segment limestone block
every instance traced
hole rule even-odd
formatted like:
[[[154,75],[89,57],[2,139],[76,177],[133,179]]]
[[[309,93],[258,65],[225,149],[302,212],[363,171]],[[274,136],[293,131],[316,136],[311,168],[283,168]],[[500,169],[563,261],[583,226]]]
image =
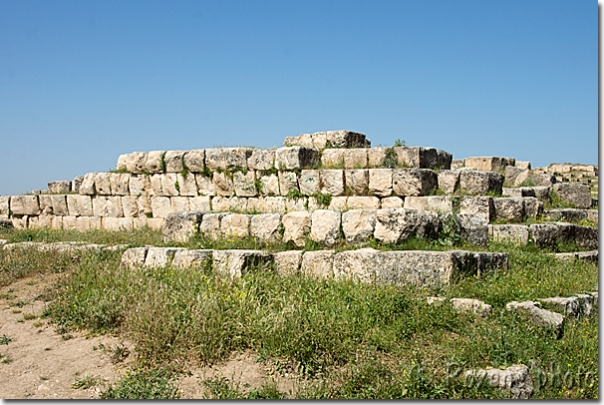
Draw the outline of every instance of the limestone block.
[[[144,265],[145,259],[147,253],[148,247],[138,247],[134,248],[130,248],[125,251],[122,255],[121,260],[121,264],[127,268],[132,268]]]
[[[256,179],[254,170],[248,170],[245,174],[240,171],[236,171],[233,175],[233,180],[235,193],[237,196],[250,197],[257,196],[258,194],[256,187],[255,181]]]
[[[366,148],[361,148],[357,149],[345,149],[344,158],[344,168],[349,169],[359,169],[366,168],[368,164],[368,156]]]
[[[342,228],[344,236],[346,239],[347,243],[353,243],[368,242],[373,237],[376,221],[376,210],[368,209],[355,209],[342,213]]]
[[[170,201],[171,212],[185,211],[189,211],[190,210],[189,201],[189,197],[172,197],[171,196]]]
[[[71,189],[70,191],[75,193],[79,193],[79,190],[84,178],[84,176],[77,176],[72,180],[71,185]]]
[[[570,242],[575,240],[575,226],[571,224],[557,223],[542,223],[540,224],[530,224],[529,229],[530,237],[537,247],[544,249],[554,249],[558,243]]]
[[[146,221],[146,225],[153,230],[161,230],[163,227],[164,222],[164,218],[144,218]]]
[[[107,205],[107,197],[103,196],[96,196],[92,198],[93,212],[93,216],[96,217],[104,217],[108,216]]]
[[[307,251],[303,253],[301,266],[300,270],[303,275],[322,278],[329,278],[333,277],[333,268],[334,250],[318,250],[316,251]]]
[[[280,228],[281,230],[281,215],[277,213],[271,213],[267,214],[251,215],[250,228],[250,236],[262,242],[269,241],[279,241],[281,238]]]
[[[82,232],[82,231],[86,231],[92,229],[93,222],[92,222],[90,217],[86,216],[78,216],[80,217],[76,217],[75,225],[75,229]]]
[[[296,146],[315,147],[318,149],[324,148],[326,141],[326,137],[325,137],[323,146],[317,148],[313,143],[313,139],[311,134],[302,134],[298,136],[289,136],[285,137],[284,142],[284,146]]]
[[[110,173],[99,172],[95,174],[95,188],[97,193],[101,195],[111,195]]]
[[[394,244],[407,239],[411,236],[415,236],[425,238],[434,238],[437,236],[440,223],[437,213],[432,212],[401,208],[399,209],[380,209],[376,211],[376,224],[374,234],[374,238],[381,242]]]
[[[178,251],[185,250],[181,248],[152,247],[148,247],[147,253],[145,257],[144,266],[154,268],[162,268],[171,265],[175,255]]]
[[[544,208],[543,202],[539,201],[536,197],[523,197],[523,202],[524,216],[531,218],[537,218],[543,214]]]
[[[286,170],[304,169],[311,168],[317,164],[319,158],[317,149],[295,146],[293,147],[284,147],[276,149],[275,156],[275,167],[281,171]]]
[[[281,251],[273,254],[275,270],[278,274],[288,276],[293,275],[299,272],[302,260],[302,251]]]
[[[510,311],[514,311],[525,314],[529,319],[539,326],[550,328],[556,333],[558,339],[562,338],[564,323],[564,316],[554,312],[539,308],[538,303],[531,301],[518,302],[517,300],[506,304],[506,310]]]
[[[580,315],[581,315],[585,317],[589,317],[592,315],[594,308],[594,297],[588,294],[577,294],[577,297],[579,301],[580,305]]]
[[[42,194],[38,196],[39,205],[41,213],[42,214],[48,215],[52,215],[54,214],[52,201],[51,195],[46,195]]]
[[[378,260],[379,265],[374,266],[376,273],[376,281],[380,283],[400,285],[414,285],[419,287],[428,286],[433,287],[448,284],[455,276],[459,270],[458,266],[454,260],[452,252],[419,251],[407,250],[405,251],[384,251],[379,253]]]
[[[517,167],[511,166],[506,166],[504,174],[505,178],[504,183],[507,187],[512,187],[510,186],[518,187],[519,183],[516,183],[516,180],[521,173],[523,173],[523,182],[527,178],[529,171],[526,169],[522,169]]]
[[[212,211],[219,212],[233,211],[237,211],[241,212],[247,210],[247,199],[238,197],[222,197],[218,196],[211,199],[211,205]]]
[[[221,213],[207,213],[203,215],[202,220],[199,227],[199,232],[207,237],[218,239],[221,235],[220,230],[220,225],[221,219],[227,214]]]
[[[302,198],[285,199],[285,212],[299,211],[303,211],[307,209],[309,197],[304,197]]]
[[[465,167],[470,168],[474,168],[483,171],[502,171],[506,169],[506,166],[515,166],[515,159],[511,158],[488,156],[490,157],[469,157],[465,159]]]
[[[180,173],[183,169],[183,156],[186,152],[181,150],[176,151],[176,150],[166,151],[164,158],[166,173]]]
[[[158,174],[163,173],[163,161],[165,164],[164,155],[167,152],[161,151],[152,151],[148,153],[147,158],[145,165],[146,172],[153,174]]]
[[[492,306],[481,301],[476,299],[462,298],[452,298],[450,301],[451,305],[457,310],[462,311],[473,312],[479,315],[484,316],[492,314]]]
[[[106,218],[102,218],[102,229],[110,231],[120,231],[129,230],[133,228],[132,218],[104,217]],[[64,217],[63,222],[63,228],[67,229],[72,226],[72,224],[68,225],[68,221],[67,219],[76,217]],[[73,227],[75,227],[75,222],[74,220]]]
[[[287,195],[293,190],[299,190],[298,185],[298,181],[297,174],[292,171],[279,171],[278,173],[280,194],[284,196]]]
[[[247,210],[252,212],[265,213],[282,213],[286,211],[286,199],[281,196],[266,196],[268,197],[249,198]]]
[[[403,208],[404,202],[403,198],[399,197],[386,197],[381,199],[381,208]]]
[[[325,210],[315,210],[311,216],[311,226],[310,239],[327,247],[331,247],[337,244],[340,240],[341,213],[339,211]]]
[[[464,242],[471,244],[484,247],[488,246],[489,236],[489,232],[488,223],[484,217],[471,214],[459,214],[455,216],[455,224]]]
[[[130,158],[129,154],[122,154],[118,156],[118,158],[116,168],[121,171],[122,170],[127,170],[127,166],[126,163]]]
[[[542,298],[538,299],[539,302],[547,304],[551,307],[557,312],[559,312],[566,316],[577,317],[581,314],[581,304],[578,297],[574,296],[572,297],[558,297]]]
[[[122,203],[121,205],[122,199],[121,197],[115,197],[111,196],[106,198],[106,202],[107,216],[110,217],[116,217],[114,218],[124,217]]]
[[[450,153],[440,149],[436,149],[437,159],[437,166],[439,169],[450,170],[451,168],[452,158],[452,154],[450,154]]]
[[[129,194],[129,190],[130,174],[126,173],[110,173],[109,175],[111,195],[117,196],[118,195],[122,196]]]
[[[421,197],[415,196],[410,196],[405,198],[404,204],[404,208],[409,208],[421,210],[426,210],[443,213],[452,213],[453,207],[451,197],[447,196],[425,196]]]
[[[84,177],[80,186],[79,190],[79,194],[88,195],[94,195],[96,194],[95,181],[96,173],[87,173]]]
[[[198,194],[204,196],[212,196],[216,195],[213,179],[204,175],[199,174],[195,174],[195,179],[197,186],[198,190]]]
[[[142,215],[143,215],[147,217],[152,217],[153,215],[153,210],[151,200],[152,197],[146,196],[141,196],[137,198],[138,210],[141,216]]]
[[[248,168],[251,170],[264,171],[270,170],[274,168],[275,158],[275,149],[254,149],[249,157],[247,161]]]
[[[434,148],[428,148],[413,146],[405,146],[401,147],[394,147],[393,149],[397,160],[397,164],[404,167],[413,168],[437,168],[439,165],[439,156],[437,150]]]
[[[328,210],[339,211],[343,211],[347,209],[347,205],[348,197],[344,196],[340,196],[336,197],[332,197],[331,199],[328,207],[324,207],[324,205],[320,205],[316,207],[313,208],[312,211],[327,208]]]
[[[500,174],[495,172],[482,171],[469,169],[460,170],[460,189],[468,194],[481,195],[490,192],[497,194],[501,194],[504,177]]]
[[[308,134],[301,134],[300,136],[290,137],[285,137],[284,146],[298,145],[311,146],[319,149],[323,149],[327,147],[334,148],[369,148],[371,143],[364,134],[354,132],[346,130],[337,130],[333,131],[327,131]]]
[[[379,198],[374,196],[349,196],[346,201],[346,209],[379,209],[381,204]]]
[[[7,216],[9,213],[9,201],[10,197],[8,196],[0,196],[0,215],[5,216]]]
[[[183,156],[183,163],[185,169],[192,173],[197,173],[205,171],[205,150],[201,149],[197,149],[195,150],[190,150],[185,152]]]
[[[344,161],[345,149],[324,149],[321,154],[321,163],[324,168],[336,168],[340,169],[344,167]]]
[[[479,196],[475,197],[462,197],[460,201],[460,213],[480,216],[488,222],[494,219],[495,213],[495,208],[492,197]]]
[[[16,229],[27,229],[28,227],[28,221],[29,219],[27,215],[19,216],[15,216],[13,215],[10,219],[13,228]],[[52,229],[58,229],[62,229],[62,218],[64,217],[53,217],[55,218],[59,218],[60,220],[60,227],[56,228],[54,228],[54,224]]]
[[[197,188],[196,180],[194,174],[188,173],[184,176],[180,173],[176,173],[176,181],[178,184],[178,195],[182,196],[186,196],[193,197],[198,195]]]
[[[471,370],[464,371],[463,378],[467,381],[481,381],[487,383],[496,388],[503,389],[512,399],[529,399],[533,392],[534,388],[529,368],[525,365],[513,365],[502,370],[498,368]]]
[[[232,196],[234,193],[234,186],[233,179],[225,172],[213,172],[213,182],[215,193],[215,195],[220,196]]]
[[[333,169],[329,170],[321,170],[320,173],[321,193],[330,195],[335,196],[339,196],[344,195],[344,174],[343,170]]]
[[[523,170],[529,170],[531,169],[531,165],[530,161],[520,161],[516,160],[515,163],[515,167],[520,169]]]
[[[392,194],[393,180],[393,169],[369,169],[369,192],[379,197],[387,197]]]
[[[212,262],[213,252],[212,250],[202,249],[187,249],[176,251],[172,262],[172,266],[180,269],[203,268],[211,266]]]
[[[266,252],[254,250],[213,250],[213,270],[217,273],[225,276],[236,277],[241,277],[249,272],[266,270],[273,261],[273,255]]]
[[[269,175],[262,175],[259,179],[261,187],[260,194],[266,196],[273,196],[280,195],[279,184],[279,180],[277,174],[271,174]]]
[[[588,219],[588,212],[592,211],[597,213],[597,211],[592,210],[574,209],[566,208],[564,209],[554,209],[548,210],[544,212],[545,218],[549,221],[559,221],[576,222]]]
[[[249,233],[250,221],[250,216],[245,214],[238,214],[230,213],[222,217],[220,226],[222,235],[228,238],[232,237],[243,238],[247,237],[251,234]]]
[[[597,226],[599,223],[599,210],[587,210],[587,218],[588,220],[594,222]]]
[[[123,212],[125,218],[132,218],[137,217],[145,214],[140,212],[139,213],[138,198],[133,196],[125,196],[120,198],[123,200],[121,201]]]
[[[163,195],[173,197],[179,195],[180,184],[178,180],[179,173],[166,173],[161,175],[160,174],[162,185]]]
[[[446,194],[449,195],[454,194],[459,188],[460,170],[442,170],[438,172],[437,182],[438,180],[438,188]]]
[[[553,189],[560,197],[562,201],[572,204],[577,208],[581,208],[586,209],[591,208],[592,202],[591,192],[589,186],[576,183],[557,183],[553,185]]]
[[[125,164],[125,169],[129,172],[138,174],[146,172],[146,165],[148,157],[148,153],[144,152],[134,152],[125,156],[127,156],[126,161],[120,162],[118,158],[118,163],[117,170],[123,170]]]
[[[514,222],[521,222],[524,217],[524,205],[523,198],[513,197],[503,197],[499,198],[493,198],[493,202],[495,209],[495,219],[504,220]]]
[[[283,229],[284,227],[283,242],[285,243],[292,241],[296,246],[301,247],[305,246],[305,240],[311,229],[311,214],[308,212],[290,212],[283,215],[282,219]]]
[[[354,195],[361,196],[366,195],[368,191],[369,181],[369,171],[360,169],[360,170],[344,170],[345,186],[345,190],[348,195]]]
[[[386,156],[387,147],[376,147],[368,149],[367,148],[368,163],[367,168],[378,168],[383,167],[383,162]]]
[[[48,182],[48,191],[51,193],[62,194],[69,193],[71,190],[71,182],[66,180],[62,180],[60,181]]]
[[[253,149],[240,147],[241,148],[213,148],[205,150],[205,163],[207,168],[213,171],[219,170],[244,169],[248,169],[247,162],[248,158],[252,155]]]
[[[587,226],[582,226],[576,225],[574,227],[575,241],[578,247],[582,249],[598,249],[598,228],[594,228]]]
[[[320,192],[321,188],[320,177],[320,170],[302,170],[300,175],[299,184],[300,192],[305,195],[309,196]]]
[[[152,196],[165,196],[168,195],[164,193],[163,189],[164,175],[162,174],[154,174],[149,177],[149,186],[150,184],[149,195]]]
[[[517,245],[524,246],[528,244],[529,236],[529,228],[527,225],[515,224],[498,224],[496,225],[489,225],[489,234],[492,241],[497,242],[511,243]]]
[[[195,197],[189,197],[189,207],[191,210],[198,211],[209,211],[211,210],[210,203],[210,197],[208,196],[199,196]]]
[[[335,279],[352,279],[367,283],[375,282],[377,268],[379,265],[379,251],[371,248],[365,248],[361,249],[343,251],[335,254],[333,261],[333,270]]]
[[[204,212],[198,211],[188,211],[186,212],[173,212],[167,215],[163,229],[163,239],[165,243],[176,242],[187,242],[195,233],[199,232],[199,228]]]
[[[53,210],[54,215],[67,216],[69,215],[69,212],[67,204],[66,196],[64,195],[51,195]]]
[[[10,212],[14,215],[20,216],[23,215],[39,215],[41,212],[37,195],[23,195],[19,196],[11,196],[9,202]]]
[[[27,228],[32,229],[41,228],[42,226],[40,224],[40,219],[39,221],[40,216],[32,216],[27,218]],[[7,217],[5,218],[0,219],[0,225],[4,228],[8,227],[12,227],[12,223]],[[48,218],[52,216],[48,215],[41,215],[41,217],[45,217]],[[1,244],[6,243],[4,242],[0,242],[0,246],[2,246]],[[3,238],[2,241],[6,241]]]
[[[550,187],[556,182],[556,178],[552,175],[547,173],[542,173],[536,172],[532,170],[524,170],[517,174],[514,180],[513,185],[515,187],[519,187],[525,184],[531,184],[531,186],[543,186]]]
[[[172,213],[170,202],[170,197],[157,197],[155,196],[150,198],[151,202],[152,214],[153,218],[166,218],[171,211]]]
[[[128,187],[131,196],[139,196],[148,193],[151,188],[150,176],[144,175],[132,175],[129,179],[129,183]]]

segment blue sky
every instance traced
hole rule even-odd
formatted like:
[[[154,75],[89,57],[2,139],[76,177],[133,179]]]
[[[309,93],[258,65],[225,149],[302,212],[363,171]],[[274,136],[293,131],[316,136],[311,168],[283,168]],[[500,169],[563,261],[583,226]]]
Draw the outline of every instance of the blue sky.
[[[347,129],[367,134],[373,145],[391,145],[400,137],[409,145],[432,146],[449,151],[455,157],[493,155],[532,161],[533,168],[555,162],[598,163],[598,5],[595,1],[509,0],[503,1],[437,0],[357,1],[353,0],[143,1],[0,1],[0,134],[3,168],[0,172],[0,195],[15,194],[46,188],[46,182],[114,168],[119,154],[140,151],[201,148],[242,145],[264,147],[281,146],[285,136],[334,129]]]

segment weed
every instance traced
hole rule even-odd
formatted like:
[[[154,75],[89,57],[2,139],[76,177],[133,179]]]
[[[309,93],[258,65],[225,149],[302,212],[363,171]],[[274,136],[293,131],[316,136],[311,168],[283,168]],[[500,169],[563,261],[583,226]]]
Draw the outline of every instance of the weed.
[[[102,381],[101,377],[93,376],[88,373],[80,377],[77,372],[74,377],[74,381],[72,382],[71,387],[75,389],[87,389],[97,385]]]
[[[174,184],[175,189],[180,193],[180,185],[177,179]]]
[[[40,320],[37,321],[32,324],[32,325],[37,328],[39,328],[43,326],[45,324]]]
[[[213,173],[206,165],[203,170],[200,172],[198,173],[201,175],[210,178],[212,178]]]
[[[36,315],[32,313],[23,313],[23,319],[26,320],[32,320],[36,318]]]
[[[129,349],[123,346],[118,345],[112,352],[111,359],[112,363],[116,364],[122,362],[128,357],[130,353]]]
[[[396,153],[393,146],[385,150],[385,154],[383,159],[382,162],[382,166],[386,168],[396,168],[398,163]]]
[[[13,314],[17,314],[23,312],[19,309],[12,309],[12,311],[11,311]]]
[[[0,338],[0,345],[9,345],[7,344],[13,341],[13,339],[4,334]]]
[[[330,194],[316,193],[310,196],[310,197],[314,198],[317,204],[321,207],[328,208],[331,203],[332,199],[332,195]]]
[[[402,147],[406,146],[406,140],[396,139],[394,143],[394,147]]]
[[[304,198],[305,196],[304,194],[300,192],[300,190],[296,188],[292,188],[287,194],[285,197],[289,200],[301,198]]]
[[[5,364],[9,364],[13,362],[13,358],[8,355],[0,355],[1,360],[0,361],[1,363]]]
[[[165,161],[166,151],[162,152],[162,153],[160,157],[160,169],[162,173],[166,173],[167,168],[166,167],[166,159]]]
[[[157,369],[155,370],[146,370],[133,372],[129,372],[114,386],[105,391],[101,395],[101,399],[178,399],[180,396],[179,392],[173,381],[175,376],[172,372],[166,369]]]
[[[111,169],[107,172],[112,173],[131,173],[127,170],[126,166],[121,166],[116,169]],[[62,192],[61,194],[63,194]]]

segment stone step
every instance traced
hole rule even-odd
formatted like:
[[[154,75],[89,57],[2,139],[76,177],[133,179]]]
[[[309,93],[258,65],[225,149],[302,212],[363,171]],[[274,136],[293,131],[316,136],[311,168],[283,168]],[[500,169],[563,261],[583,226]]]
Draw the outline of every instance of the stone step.
[[[560,243],[575,242],[579,248],[592,249],[597,249],[598,245],[598,229],[591,227],[559,222],[553,223],[543,223],[527,225],[519,224],[492,224],[488,225],[489,239],[496,242],[505,242],[517,244],[522,246],[527,244],[529,241],[533,241],[537,247],[541,248],[554,249]]]
[[[237,277],[258,269],[265,269],[270,266],[280,274],[289,275],[300,272],[306,275],[339,279],[354,279],[362,282],[433,287],[450,284],[462,277],[484,274],[491,271],[506,270],[509,266],[509,257],[508,253],[474,252],[458,250],[448,251],[381,251],[369,248],[337,252],[333,250],[305,251],[288,251],[273,253],[255,250],[192,250],[181,248],[140,247],[126,250],[122,257],[122,264],[130,268],[139,266],[162,267],[170,265],[180,268],[188,268],[198,266],[209,266],[214,271],[227,275]]]

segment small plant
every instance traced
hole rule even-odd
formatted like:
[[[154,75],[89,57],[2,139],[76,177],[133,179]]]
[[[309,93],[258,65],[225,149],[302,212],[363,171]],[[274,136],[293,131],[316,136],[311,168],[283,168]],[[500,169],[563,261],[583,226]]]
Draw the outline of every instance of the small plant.
[[[4,334],[0,338],[0,345],[9,345],[7,344],[13,341],[13,339]]]
[[[101,380],[101,377],[93,376],[88,373],[81,377],[80,377],[77,372],[71,385],[75,389],[87,389],[92,387],[98,384]]]
[[[26,320],[31,320],[36,318],[36,315],[32,313],[23,313],[23,319]]]
[[[13,362],[13,360],[10,356],[6,355],[0,355],[0,358],[3,360],[0,360],[1,363],[5,364],[9,364]]]
[[[186,178],[190,172],[189,171],[186,167],[185,165],[184,167],[184,161],[183,163],[183,168],[180,172],[181,176],[184,178]]]
[[[123,346],[118,345],[112,350],[111,361],[115,364],[122,362],[128,357],[130,353],[129,349]]]
[[[179,180],[175,181],[174,186],[176,190],[180,193],[180,185],[178,181]]]
[[[299,189],[295,188],[292,188],[287,194],[285,197],[290,200],[292,199],[296,199],[305,197],[305,195],[301,193]]]
[[[111,169],[107,171],[110,173],[130,173],[124,165],[120,166],[116,169]],[[62,192],[61,194],[63,194]]]
[[[394,143],[394,147],[402,147],[406,146],[406,140],[396,139]]]
[[[166,165],[166,161],[165,159],[166,153],[165,151],[161,154],[160,159],[160,169],[162,173],[166,173],[167,168]]]
[[[128,372],[118,383],[101,394],[101,399],[178,399],[180,396],[178,389],[173,382],[175,375],[170,371],[162,369],[144,371]]]
[[[396,152],[395,152],[393,147],[387,149],[386,148],[384,157],[382,161],[382,166],[386,168],[395,168],[397,167],[397,163]]]
[[[316,203],[320,206],[328,208],[331,203],[332,199],[332,197],[330,194],[316,193],[311,196],[311,197],[315,199]]]
[[[203,170],[200,172],[199,173],[200,175],[211,178],[213,174],[213,173],[206,165]]]

